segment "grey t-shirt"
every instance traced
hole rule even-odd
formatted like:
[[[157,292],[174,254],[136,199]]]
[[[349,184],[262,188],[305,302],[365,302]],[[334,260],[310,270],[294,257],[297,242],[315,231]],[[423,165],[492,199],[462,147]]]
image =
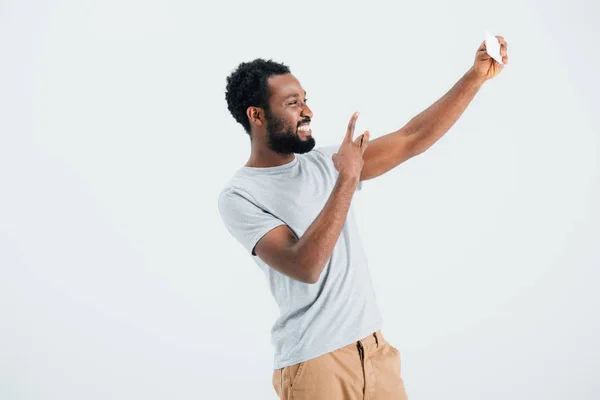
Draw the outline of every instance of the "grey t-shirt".
[[[351,207],[340,235],[331,255],[316,284],[309,284],[298,281],[271,268],[253,252],[255,245],[264,235],[277,226],[286,224],[299,239],[322,210],[330,195],[338,176],[331,157],[340,146],[329,146],[314,149],[306,154],[296,154],[294,160],[284,165],[264,168],[241,167],[220,193],[218,205],[222,219],[228,230],[248,251],[266,276],[273,296],[280,309],[280,314],[271,331],[274,348],[274,368],[277,369],[311,359],[335,350],[358,340],[381,328],[382,321],[372,285],[365,254]],[[362,182],[356,190],[361,190]]]

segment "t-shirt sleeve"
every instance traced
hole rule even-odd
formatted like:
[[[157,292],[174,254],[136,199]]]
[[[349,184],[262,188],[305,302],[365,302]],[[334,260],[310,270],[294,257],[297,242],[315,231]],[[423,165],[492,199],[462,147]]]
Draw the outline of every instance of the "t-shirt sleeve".
[[[228,189],[220,194],[218,204],[219,211],[222,219],[226,227],[239,243],[241,243],[248,252],[255,256],[254,249],[257,242],[267,233],[274,228],[286,224],[271,214],[265,211],[255,204],[250,196],[234,189]]]
[[[322,152],[327,160],[326,161],[335,172],[336,177],[338,173],[333,163],[332,157],[339,149],[339,145],[331,145],[329,146],[325,146],[314,149]],[[362,190],[362,181],[359,181],[358,185],[356,190],[358,191]]]

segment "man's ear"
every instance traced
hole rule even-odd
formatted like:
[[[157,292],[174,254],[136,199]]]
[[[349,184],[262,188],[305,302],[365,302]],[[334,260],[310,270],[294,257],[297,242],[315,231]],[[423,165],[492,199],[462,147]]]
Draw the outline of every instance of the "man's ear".
[[[252,106],[247,108],[246,113],[248,118],[251,125],[262,126],[264,122],[264,110],[261,108]]]

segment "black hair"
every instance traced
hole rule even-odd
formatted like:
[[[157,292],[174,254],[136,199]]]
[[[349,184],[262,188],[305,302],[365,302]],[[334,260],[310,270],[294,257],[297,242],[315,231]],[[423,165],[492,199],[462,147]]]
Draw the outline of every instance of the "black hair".
[[[283,64],[274,61],[258,58],[250,62],[242,62],[227,78],[227,82],[225,96],[228,108],[235,120],[241,124],[249,135],[251,135],[251,128],[249,120],[246,114],[247,107],[253,106],[263,108],[269,110],[269,94],[267,90],[267,81],[270,76],[290,73],[289,67]]]

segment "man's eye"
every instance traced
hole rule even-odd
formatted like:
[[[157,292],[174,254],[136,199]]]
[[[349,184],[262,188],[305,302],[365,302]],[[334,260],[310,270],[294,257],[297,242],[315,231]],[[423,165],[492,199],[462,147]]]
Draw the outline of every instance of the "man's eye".
[[[292,102],[288,104],[293,105],[300,103],[296,100]],[[308,99],[305,99],[304,101],[305,105]]]

